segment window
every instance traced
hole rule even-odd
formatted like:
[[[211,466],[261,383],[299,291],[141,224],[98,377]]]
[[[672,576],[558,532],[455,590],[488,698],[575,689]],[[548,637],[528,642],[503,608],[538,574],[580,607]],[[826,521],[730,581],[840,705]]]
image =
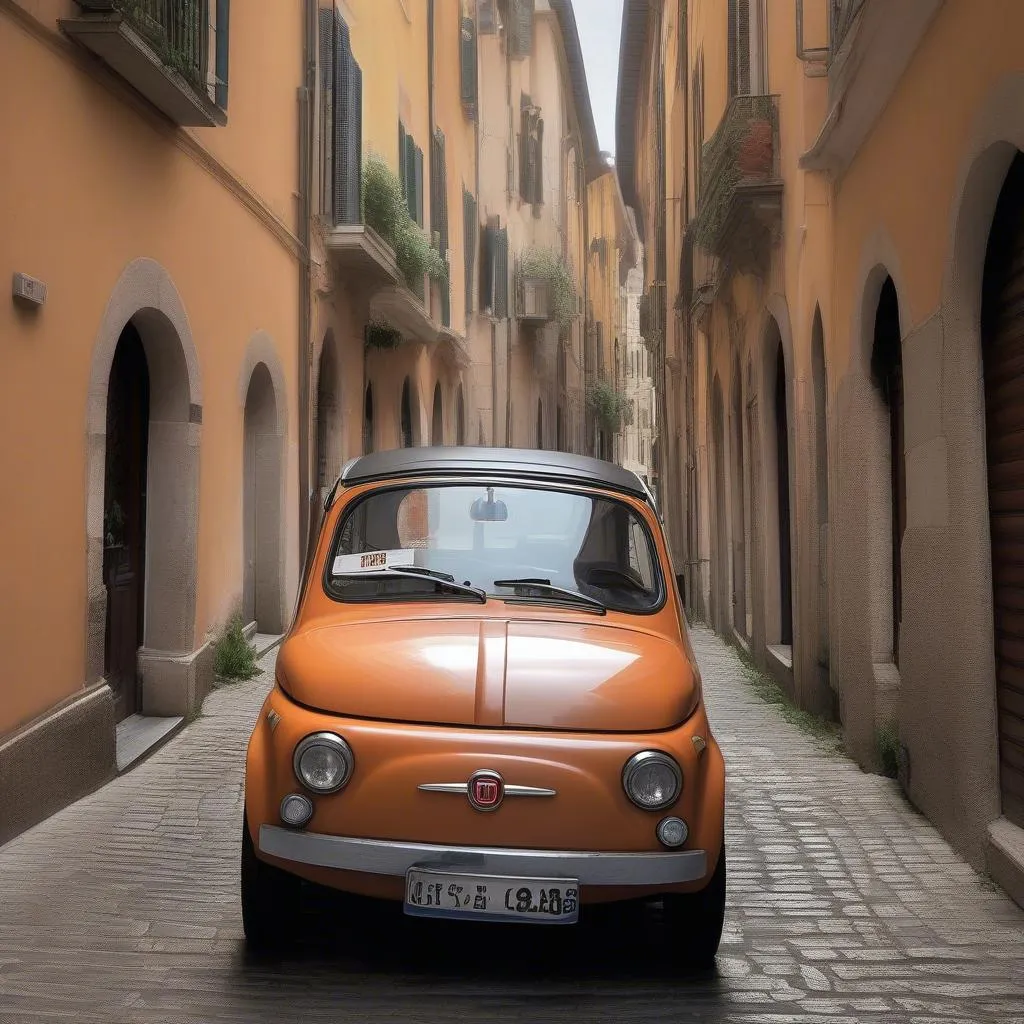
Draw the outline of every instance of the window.
[[[321,106],[321,212],[332,224],[355,224],[361,220],[362,109],[362,72],[352,53],[348,26],[336,8],[319,10],[319,43]]]
[[[460,77],[462,105],[467,114],[472,117],[476,114],[478,97],[477,36],[476,26],[472,18],[465,17],[461,19],[460,40]]]
[[[428,485],[420,487],[380,488],[359,501],[342,517],[326,568],[324,584],[329,595],[342,601],[441,600],[473,598],[460,585],[447,589],[431,578],[410,579],[397,573],[390,579],[377,568],[367,574],[358,555],[384,553],[374,561],[447,575],[453,583],[481,589],[491,598],[563,605],[567,598],[539,587],[498,585],[498,580],[539,579],[620,612],[645,613],[658,610],[664,598],[664,585],[651,533],[643,519],[624,502],[561,489],[522,486]]]
[[[540,115],[540,108],[532,105],[529,95],[521,94],[520,173],[519,192],[523,201],[536,205],[542,204],[544,200],[543,161],[543,137],[544,123]]]
[[[498,319],[505,319],[508,315],[508,278],[509,250],[507,229],[499,227],[500,219],[496,217],[491,219],[485,228],[482,238],[481,283],[481,303],[483,308],[491,310],[491,315]]]
[[[463,242],[465,281],[465,310],[467,325],[474,306],[473,300],[477,226],[477,205],[474,195],[463,186],[463,217],[464,237]]]
[[[510,56],[517,59],[529,56],[532,50],[535,0],[503,0],[508,52]]]
[[[399,177],[402,184],[408,210],[413,220],[422,228],[424,222],[424,165],[422,149],[417,146],[412,135],[408,133],[404,125],[399,121]]]

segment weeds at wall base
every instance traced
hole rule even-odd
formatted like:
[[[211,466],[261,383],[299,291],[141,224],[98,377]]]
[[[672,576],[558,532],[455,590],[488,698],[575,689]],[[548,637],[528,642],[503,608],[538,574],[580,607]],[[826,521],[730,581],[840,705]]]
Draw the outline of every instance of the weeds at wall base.
[[[826,720],[796,706],[781,687],[768,675],[758,667],[749,654],[736,641],[726,640],[740,660],[744,677],[757,697],[766,703],[777,708],[782,718],[815,740],[822,749],[831,754],[848,756],[841,725]]]

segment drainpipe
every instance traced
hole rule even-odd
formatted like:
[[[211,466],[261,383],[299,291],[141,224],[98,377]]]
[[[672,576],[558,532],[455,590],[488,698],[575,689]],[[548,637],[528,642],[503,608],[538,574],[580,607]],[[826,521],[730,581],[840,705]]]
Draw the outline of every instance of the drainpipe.
[[[304,7],[303,48],[303,68],[304,80],[298,91],[299,128],[298,135],[298,179],[297,200],[299,252],[298,395],[299,417],[299,542],[300,564],[305,564],[309,544],[314,506],[311,484],[310,457],[311,417],[310,400],[311,341],[312,327],[311,290],[311,223],[313,108],[316,80],[317,0],[306,0]]]
[[[507,308],[505,321],[506,329],[506,410],[505,447],[511,447],[512,433],[512,326],[511,309]],[[510,54],[506,53],[506,81],[508,124],[508,131],[513,153],[515,149],[515,135],[513,118],[511,60]],[[506,289],[508,267],[506,265]],[[506,306],[510,307],[511,303],[507,301]]]

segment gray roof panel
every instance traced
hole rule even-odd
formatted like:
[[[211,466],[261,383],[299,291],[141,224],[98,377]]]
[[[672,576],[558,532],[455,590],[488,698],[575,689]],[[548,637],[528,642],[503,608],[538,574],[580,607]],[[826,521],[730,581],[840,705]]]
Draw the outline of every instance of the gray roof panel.
[[[344,486],[416,476],[493,476],[552,481],[601,487],[647,500],[648,492],[636,474],[612,463],[594,458],[556,451],[489,447],[414,447],[380,451],[352,459],[343,469],[338,482]]]

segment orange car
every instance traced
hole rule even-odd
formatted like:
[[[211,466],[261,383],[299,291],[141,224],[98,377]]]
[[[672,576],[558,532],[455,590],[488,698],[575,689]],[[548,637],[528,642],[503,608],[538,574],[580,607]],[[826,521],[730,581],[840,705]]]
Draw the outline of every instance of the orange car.
[[[293,928],[301,879],[368,896],[403,902],[407,914],[484,921],[572,924],[595,902],[660,898],[681,959],[706,964],[717,954],[723,923],[726,888],[723,756],[710,730],[678,588],[652,496],[637,475],[600,460],[554,452],[479,448],[418,448],[380,452],[350,461],[327,501],[316,549],[306,567],[295,620],[278,653],[275,684],[261,710],[247,752],[240,888],[245,934],[253,946],[277,944]]]

